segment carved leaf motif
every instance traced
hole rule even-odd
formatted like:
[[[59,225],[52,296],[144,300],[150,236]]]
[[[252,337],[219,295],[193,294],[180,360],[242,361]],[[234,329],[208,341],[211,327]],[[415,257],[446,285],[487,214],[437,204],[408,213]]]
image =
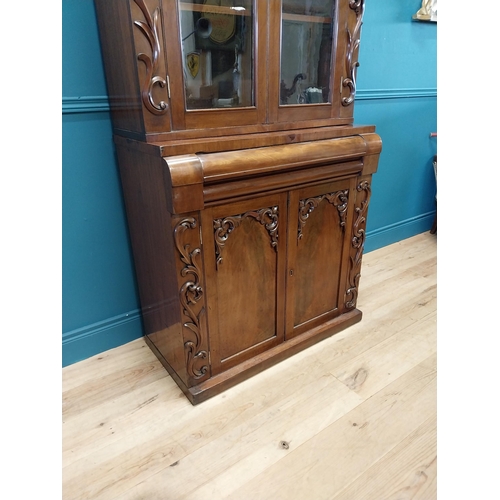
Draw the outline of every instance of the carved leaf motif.
[[[177,224],[174,230],[174,238],[176,247],[181,257],[182,264],[185,264],[180,273],[182,277],[192,277],[182,285],[179,292],[179,296],[183,309],[183,314],[190,319],[182,325],[194,335],[194,338],[189,338],[185,341],[184,345],[186,357],[186,365],[188,374],[197,379],[201,378],[208,373],[208,365],[202,361],[208,358],[207,352],[200,349],[207,336],[204,319],[205,309],[203,306],[197,314],[194,307],[203,299],[203,289],[200,283],[200,278],[201,272],[198,259],[201,254],[201,248],[196,248],[190,251],[190,244],[183,245],[181,240],[185,231],[189,229],[196,229],[197,223],[194,218],[190,217],[182,220]]]
[[[324,195],[315,198],[311,198],[299,201],[299,211],[298,218],[299,222],[298,227],[298,240],[302,239],[303,235],[302,231],[310,215],[319,204],[324,197]]]
[[[264,225],[271,239],[271,245],[277,252],[278,246],[278,206],[263,208],[256,211],[250,211],[242,214],[214,220],[214,234],[216,253],[216,268],[218,269],[223,260],[222,255],[222,251],[229,236],[242,222],[247,217],[251,217]]]
[[[317,197],[300,200],[299,204],[298,225],[298,240],[302,239],[303,235],[302,231],[310,215],[322,200],[326,199],[331,204],[337,208],[340,218],[340,226],[344,231],[348,201],[348,190],[339,191],[318,196]]]
[[[166,85],[166,80],[156,74],[161,53],[161,46],[158,31],[159,16],[160,10],[158,6],[154,11],[152,16],[143,0],[134,0],[141,10],[144,16],[146,22],[138,20],[133,22],[145,36],[151,48],[152,56],[140,52],[137,57],[141,61],[145,64],[147,76],[143,85],[141,94],[143,102],[147,109],[152,113],[157,115],[162,114],[167,110],[167,106],[166,102],[162,101],[155,103],[153,97],[153,89],[156,84],[165,89]]]
[[[356,216],[354,221],[353,228],[352,248],[350,260],[351,263],[348,283],[349,287],[346,292],[346,300],[345,305],[347,309],[353,309],[356,305],[359,285],[361,264],[362,257],[366,236],[365,232],[366,224],[366,218],[371,192],[371,188],[368,181],[362,181],[357,187],[357,191],[364,194],[364,198],[361,201],[355,208],[355,212]]]
[[[356,73],[360,63],[357,61],[353,61],[354,54],[359,47],[360,43],[360,33],[364,12],[365,4],[364,0],[350,0],[349,5],[350,9],[355,11],[356,15],[356,24],[352,34],[348,28],[347,31],[346,71],[348,76],[342,80],[343,87],[347,87],[349,90],[349,97],[343,97],[341,101],[343,106],[349,106],[354,101],[356,90]]]

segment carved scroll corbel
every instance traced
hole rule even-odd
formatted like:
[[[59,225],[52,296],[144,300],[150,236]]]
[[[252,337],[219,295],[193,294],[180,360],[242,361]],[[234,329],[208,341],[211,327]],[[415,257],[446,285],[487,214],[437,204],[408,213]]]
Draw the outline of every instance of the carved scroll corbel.
[[[174,230],[174,238],[176,247],[180,255],[181,261],[184,265],[180,273],[183,278],[191,276],[181,287],[179,291],[179,296],[183,311],[183,315],[189,319],[182,326],[190,332],[184,335],[184,345],[186,360],[186,368],[189,375],[197,380],[208,374],[209,368],[205,361],[208,357],[207,351],[202,349],[202,344],[207,340],[207,333],[205,327],[205,307],[201,307],[198,312],[196,311],[198,303],[203,300],[203,289],[200,283],[201,270],[198,261],[202,250],[198,247],[190,251],[190,245],[182,243],[183,234],[189,229],[196,229],[198,223],[194,218],[190,217],[179,221]]]
[[[358,293],[362,257],[366,235],[366,218],[371,192],[371,188],[369,182],[365,180],[361,182],[357,187],[357,191],[363,195],[360,202],[356,201],[355,216],[353,227],[353,235],[351,244],[350,271],[349,270],[348,287],[346,294],[345,305],[346,309],[353,309],[356,305]]]
[[[354,101],[356,90],[356,73],[359,66],[359,62],[353,60],[354,54],[360,46],[360,34],[365,6],[364,0],[349,0],[349,8],[355,11],[356,15],[356,23],[352,34],[347,27],[347,41],[346,64],[346,72],[348,76],[342,80],[342,86],[349,88],[349,97],[343,97],[341,101],[343,106],[349,106]]]
[[[136,20],[134,23],[141,31],[145,36],[151,48],[152,57],[144,53],[139,53],[137,58],[145,64],[147,76],[143,84],[141,94],[144,105],[152,114],[159,115],[165,113],[168,107],[167,103],[163,100],[158,103],[155,102],[153,96],[153,87],[158,84],[161,88],[165,88],[167,84],[165,79],[157,75],[158,64],[161,54],[161,46],[158,31],[160,9],[158,6],[154,11],[152,16],[145,4],[144,0],[134,0],[144,15],[145,21]]]
[[[216,269],[218,270],[222,260],[222,251],[229,236],[242,222],[247,217],[251,217],[264,225],[271,239],[271,245],[277,252],[278,244],[278,206],[263,208],[256,211],[250,211],[242,214],[214,220],[214,233],[216,256]]]

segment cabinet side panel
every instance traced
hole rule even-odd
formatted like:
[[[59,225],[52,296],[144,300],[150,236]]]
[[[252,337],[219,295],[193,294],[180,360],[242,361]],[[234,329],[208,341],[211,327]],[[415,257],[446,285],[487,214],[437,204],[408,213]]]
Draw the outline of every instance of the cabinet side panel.
[[[167,363],[185,385],[187,380],[179,303],[179,292],[176,274],[176,259],[173,233],[171,227],[171,216],[167,210],[166,197],[163,180],[165,164],[162,159],[139,153],[123,147],[117,147],[121,179],[133,252],[144,324],[145,334],[163,357],[163,364]]]
[[[143,133],[140,99],[140,93],[137,78],[137,74],[135,62],[136,56],[133,42],[132,25],[128,2],[113,0],[94,0],[96,10],[101,48],[105,71],[107,87],[114,129]]]
[[[171,128],[166,75],[166,62],[159,0],[95,0],[101,47],[105,70],[107,86],[115,133],[138,139],[144,139],[147,133],[169,132]]]

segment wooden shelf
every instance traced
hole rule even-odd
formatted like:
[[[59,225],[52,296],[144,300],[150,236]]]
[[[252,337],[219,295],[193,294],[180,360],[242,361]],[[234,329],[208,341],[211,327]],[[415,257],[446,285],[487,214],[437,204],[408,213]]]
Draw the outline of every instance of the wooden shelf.
[[[282,13],[282,19],[286,20],[303,22],[314,23],[331,23],[331,17],[320,16],[312,15],[299,14],[287,13]]]
[[[254,10],[250,9],[246,9],[240,10],[235,8],[224,6],[207,5],[195,4],[191,4],[183,2],[180,2],[180,9],[184,11],[206,12],[212,14],[238,15],[243,16],[252,16]]]
[[[190,11],[214,14],[236,15],[247,16],[252,16],[252,9],[236,10],[233,8],[225,6],[204,5],[198,4],[191,4],[184,2],[180,2],[180,8],[184,11]],[[309,15],[303,14],[287,13],[283,13],[282,18],[286,20],[292,21],[314,23],[330,23],[333,18],[326,16]]]

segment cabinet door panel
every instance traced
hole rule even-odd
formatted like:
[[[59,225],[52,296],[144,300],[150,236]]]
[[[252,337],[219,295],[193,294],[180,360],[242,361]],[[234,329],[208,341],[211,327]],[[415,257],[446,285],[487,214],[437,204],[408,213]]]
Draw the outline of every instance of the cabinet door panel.
[[[271,24],[276,28],[270,32],[272,50],[269,54],[271,68],[276,68],[270,75],[269,97],[270,111],[270,121],[274,122],[330,119],[338,117],[339,99],[337,77],[334,52],[338,34],[338,0],[314,0],[307,2],[292,0],[282,0],[271,3],[270,14]]]
[[[225,205],[209,210],[204,224],[212,227],[211,235],[206,229],[204,235],[205,247],[209,238],[208,246],[213,246],[212,257],[207,254],[212,269],[207,278],[217,297],[209,306],[209,316],[212,365],[215,372],[227,369],[281,342],[284,335],[284,310],[283,305],[285,265],[285,239],[281,240],[281,231],[284,239],[284,225],[280,224],[281,217],[286,218],[286,194],[246,202]]]
[[[276,324],[271,319],[276,317],[276,288],[277,262],[275,251],[269,243],[269,237],[263,227],[254,219],[246,217],[228,240],[223,252],[224,256],[219,265],[217,275],[219,330],[219,335],[224,340],[220,346],[221,360],[226,359],[253,346],[276,336]]]
[[[289,228],[297,228],[296,232],[290,231],[289,238],[289,266],[287,286],[287,305],[289,312],[287,326],[287,337],[291,337],[313,327],[317,322],[324,321],[339,314],[342,308],[339,304],[344,294],[343,278],[341,274],[342,266],[348,256],[345,251],[347,214],[349,194],[349,181],[343,181],[295,191],[290,194]]]

